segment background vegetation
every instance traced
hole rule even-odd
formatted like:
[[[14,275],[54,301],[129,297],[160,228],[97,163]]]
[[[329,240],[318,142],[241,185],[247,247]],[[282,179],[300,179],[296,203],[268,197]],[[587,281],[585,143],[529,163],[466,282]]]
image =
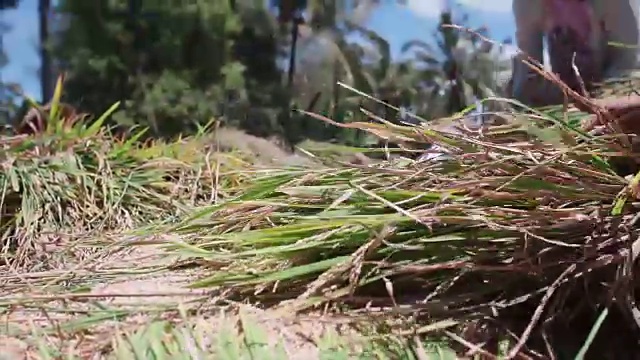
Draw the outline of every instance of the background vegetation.
[[[409,109],[427,119],[454,113],[497,90],[496,74],[507,67],[497,61],[501,53],[488,44],[453,29],[435,28],[433,33],[406,44],[402,49],[408,53],[401,60],[392,58],[388,42],[364,25],[376,1],[309,1],[305,8],[304,23],[298,26],[293,77],[289,80],[293,19],[279,17],[278,1],[267,6],[261,1],[237,1],[221,0],[201,1],[178,7],[134,0],[94,1],[60,0],[56,10],[67,17],[68,25],[48,36],[49,61],[67,74],[64,101],[88,113],[101,113],[117,101],[123,102],[111,121],[126,128],[136,125],[149,126],[149,136],[162,137],[193,133],[212,118],[223,119],[226,123],[260,137],[279,136],[292,145],[306,139],[355,143],[365,141],[353,132],[324,125],[290,113],[289,109],[297,107],[324,113],[342,123],[363,118],[357,108],[363,106],[394,121],[407,117],[385,106],[344,92],[336,83],[342,82],[394,106]],[[442,24],[454,21],[448,12],[441,17]],[[466,21],[458,16],[457,23]]]

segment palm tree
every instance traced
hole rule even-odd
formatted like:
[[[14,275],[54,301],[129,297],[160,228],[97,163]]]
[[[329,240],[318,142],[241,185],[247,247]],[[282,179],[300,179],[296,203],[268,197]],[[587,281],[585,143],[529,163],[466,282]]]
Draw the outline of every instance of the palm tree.
[[[461,110],[479,99],[494,94],[498,86],[497,72],[508,67],[508,62],[500,62],[499,55],[492,46],[477,37],[452,28],[440,26],[435,35],[436,47],[423,40],[412,41],[404,45],[403,51],[418,50],[411,59],[400,62],[392,61],[389,43],[373,31],[364,27],[363,22],[379,2],[354,1],[350,6],[346,1],[335,0],[331,1],[309,1],[309,20],[300,29],[301,36],[298,44],[297,71],[294,83],[295,101],[302,107],[316,106],[337,121],[346,121],[348,116],[357,116],[359,106],[364,105],[391,121],[399,119],[398,109],[409,108],[426,118],[441,117]],[[381,107],[337,86],[338,81],[348,84],[356,89],[390,105]],[[444,11],[441,16],[440,25],[453,24],[452,11]],[[348,37],[354,33],[365,39],[364,43],[349,42]],[[486,35],[486,29],[476,29]]]
[[[463,33],[456,29],[448,26],[453,24],[453,16],[451,11],[444,11],[441,15],[438,29],[435,35],[436,47],[422,40],[413,40],[403,45],[402,51],[406,53],[411,50],[415,50],[413,67],[421,69],[420,76],[423,86],[430,88],[431,95],[427,104],[431,109],[419,109],[434,117],[443,116],[458,112],[481,99],[495,94],[500,85],[498,74],[508,69],[510,65],[508,59],[503,56],[500,49],[496,50],[491,44],[483,40],[474,33],[487,37],[487,28],[476,29],[470,33]],[[466,15],[462,20],[466,23]]]
[[[423,40],[410,41],[403,46],[403,53],[416,50],[411,60],[392,62],[388,43],[375,32],[363,27],[362,23],[378,2],[372,2],[366,7],[353,12],[355,21],[343,14],[336,12],[334,8],[320,12],[320,17],[312,21],[299,55],[300,71],[297,93],[307,101],[320,91],[328,92],[334,88],[335,76],[340,75],[341,81],[353,86],[361,91],[397,106],[410,107],[420,114],[430,117],[441,116],[459,111],[481,98],[495,94],[500,84],[498,73],[508,69],[510,65],[507,58],[501,59],[501,52],[477,36],[445,26],[454,23],[452,10],[445,10],[441,15],[438,29],[435,34],[435,46]],[[346,41],[347,36],[356,33],[367,40],[368,46],[353,44]],[[481,28],[474,30],[485,37],[488,30]],[[467,20],[464,15],[460,22],[464,24]],[[338,25],[335,19],[343,19]],[[341,1],[333,1],[334,6]],[[327,14],[334,14],[333,19]]]
[[[316,96],[319,91],[335,89],[335,80],[359,86],[366,86],[360,90],[367,92],[371,90],[363,80],[360,73],[361,61],[363,56],[371,55],[367,49],[346,40],[348,36],[358,31],[366,33],[366,29],[358,26],[367,20],[368,16],[380,0],[369,1],[357,0],[353,1],[339,0],[322,1],[318,0],[310,0],[308,7],[308,21],[300,29],[301,34],[298,51],[297,65],[298,71],[296,93],[302,94],[307,100]]]
[[[315,110],[322,109],[336,120],[343,121],[345,116],[353,112],[345,107],[344,94],[336,83],[340,81],[354,86],[366,92],[371,90],[362,73],[362,62],[367,56],[368,51],[357,44],[347,41],[347,36],[358,30],[347,24],[358,24],[365,21],[371,11],[380,1],[310,0],[306,6],[307,17],[302,25],[298,26],[299,33],[292,33],[289,40],[297,39],[296,47],[292,46],[291,54],[296,54],[293,62],[296,72],[292,79],[292,100],[300,107]],[[334,127],[329,127],[316,121],[302,119],[284,120],[305,126],[304,132],[317,136],[321,139],[333,138],[344,132]]]

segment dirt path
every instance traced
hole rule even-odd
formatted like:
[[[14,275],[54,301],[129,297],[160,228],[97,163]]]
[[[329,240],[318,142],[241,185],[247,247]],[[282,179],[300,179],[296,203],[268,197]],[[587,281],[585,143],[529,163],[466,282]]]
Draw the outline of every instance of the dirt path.
[[[45,357],[37,353],[44,348],[86,359],[116,358],[104,356],[113,351],[114,339],[121,334],[133,334],[145,329],[155,322],[164,320],[198,335],[200,347],[207,349],[215,348],[220,332],[224,331],[239,332],[239,308],[265,333],[271,347],[280,342],[290,359],[320,359],[320,353],[315,343],[328,331],[340,331],[342,326],[332,319],[316,316],[302,318],[290,316],[286,317],[249,306],[218,308],[211,306],[204,291],[189,289],[188,284],[198,277],[197,270],[168,270],[167,266],[172,264],[179,258],[167,254],[158,246],[138,246],[127,252],[118,252],[102,259],[99,267],[91,266],[96,273],[95,278],[85,281],[92,284],[87,293],[96,297],[82,300],[52,302],[41,307],[17,306],[8,313],[0,314],[0,321],[7,326],[0,333],[0,359],[39,359]],[[88,320],[90,308],[95,310],[97,305],[114,313],[126,310],[127,316],[116,319]],[[183,318],[173,310],[179,307],[197,312],[197,316]],[[104,280],[101,274],[128,269],[131,273]],[[46,335],[36,334],[38,328],[52,326],[58,330]],[[135,275],[136,270],[155,268],[163,270],[151,274]],[[80,321],[87,322],[86,326],[69,326]],[[163,307],[168,311],[157,311]]]

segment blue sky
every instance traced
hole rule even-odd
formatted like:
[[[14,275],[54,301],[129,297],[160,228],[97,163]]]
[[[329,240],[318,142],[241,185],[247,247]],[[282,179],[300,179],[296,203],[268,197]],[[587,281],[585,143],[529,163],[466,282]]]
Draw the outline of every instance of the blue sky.
[[[4,47],[9,57],[9,64],[1,70],[2,80],[21,83],[26,94],[36,99],[40,99],[40,88],[38,76],[39,58],[36,48],[38,39],[38,25],[37,0],[22,0],[18,9],[6,11],[0,14],[3,20],[11,26],[10,32],[4,36]],[[399,6],[390,1],[376,9],[369,20],[368,26],[390,41],[393,53],[397,54],[402,44],[410,39],[426,39],[431,38],[443,0],[408,0],[408,6]],[[487,25],[490,29],[492,38],[496,40],[502,40],[513,35],[514,24],[511,12],[511,0],[459,0],[469,15],[470,26]]]

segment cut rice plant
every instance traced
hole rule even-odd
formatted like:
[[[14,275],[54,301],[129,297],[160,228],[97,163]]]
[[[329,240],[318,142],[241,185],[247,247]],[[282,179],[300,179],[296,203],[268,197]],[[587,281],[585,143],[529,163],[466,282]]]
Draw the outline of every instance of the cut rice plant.
[[[116,104],[91,123],[75,120],[71,122],[61,118],[60,104],[61,81],[58,81],[54,98],[39,116],[40,122],[33,132],[0,140],[3,151],[0,178],[0,231],[2,235],[2,263],[25,264],[33,253],[41,247],[35,242],[44,238],[59,244],[72,234],[92,234],[112,230],[121,231],[157,221],[169,221],[192,205],[215,202],[234,193],[234,188],[249,177],[250,164],[234,160],[233,155],[218,153],[205,143],[205,134],[170,142],[160,141],[141,142],[145,129],[138,130],[125,138],[113,135],[103,124],[116,108]]]
[[[577,123],[584,114],[574,112],[572,122],[558,108],[542,111],[498,114],[511,119],[507,125],[491,127],[482,132],[452,131],[425,123],[419,126],[394,125],[387,122],[339,124],[317,115],[308,114],[335,125],[360,129],[386,139],[435,145],[448,156],[438,161],[384,162],[369,166],[340,165],[332,169],[309,170],[302,173],[284,170],[256,177],[241,193],[220,203],[198,208],[179,223],[156,231],[178,233],[184,240],[171,245],[170,250],[199,259],[198,263],[209,268],[211,274],[195,282],[192,286],[215,288],[286,311],[300,311],[323,305],[337,304],[342,309],[379,308],[392,313],[409,315],[425,323],[456,319],[466,340],[457,344],[469,351],[471,344],[485,343],[484,351],[495,354],[501,340],[510,340],[509,356],[542,354],[554,350],[576,355],[590,337],[595,353],[619,341],[618,347],[627,349],[633,336],[603,339],[589,334],[603,310],[609,308],[608,319],[598,326],[600,334],[625,325],[631,335],[635,329],[633,285],[629,281],[637,246],[634,225],[638,218],[637,181],[625,179],[610,160],[629,154],[609,140],[583,132]],[[456,119],[443,119],[452,125]]]
[[[232,151],[220,153],[213,122],[192,138],[140,142],[145,130],[136,131],[126,138],[114,137],[102,125],[117,104],[94,122],[65,121],[60,102],[61,81],[53,100],[35,130],[23,136],[2,139],[3,165],[0,200],[4,270],[2,315],[19,312],[2,336],[23,336],[42,358],[85,358],[89,353],[104,358],[291,358],[287,345],[242,316],[227,327],[210,323],[212,312],[176,316],[175,306],[107,305],[101,298],[152,297],[135,282],[125,291],[99,294],[88,291],[112,280],[148,274],[174,275],[186,268],[193,270],[191,287],[211,289],[215,304],[242,301],[268,308],[270,316],[314,310],[328,316],[340,311],[358,331],[358,340],[333,332],[312,339],[318,358],[408,359],[503,358],[619,358],[638,351],[635,293],[636,256],[640,252],[636,232],[640,176],[635,162],[624,174],[618,158],[633,159],[628,149],[607,137],[590,134],[579,127],[585,113],[558,108],[528,109],[509,99],[501,99],[522,110],[492,115],[507,120],[478,132],[455,126],[460,118],[439,119],[416,126],[397,125],[368,114],[376,122],[341,124],[315,114],[306,114],[333,125],[359,129],[384,140],[446,155],[431,160],[397,157],[367,165],[328,160],[328,156],[368,151],[334,146],[307,147],[310,157],[324,152],[312,166],[276,164],[253,166],[251,155],[226,144]],[[149,265],[135,261],[109,268],[99,261],[120,262],[122,252],[84,263],[69,258],[59,270],[48,271],[40,254],[75,248],[108,249],[110,240],[124,248],[137,246],[129,235],[139,235],[139,243],[167,244],[159,262]],[[44,237],[59,247],[53,251],[41,245]],[[65,323],[53,320],[48,313],[64,314]],[[25,336],[24,323],[30,323],[31,336]],[[278,155],[266,154],[265,163]],[[101,308],[92,312],[88,303]],[[40,326],[44,318],[50,326]]]

